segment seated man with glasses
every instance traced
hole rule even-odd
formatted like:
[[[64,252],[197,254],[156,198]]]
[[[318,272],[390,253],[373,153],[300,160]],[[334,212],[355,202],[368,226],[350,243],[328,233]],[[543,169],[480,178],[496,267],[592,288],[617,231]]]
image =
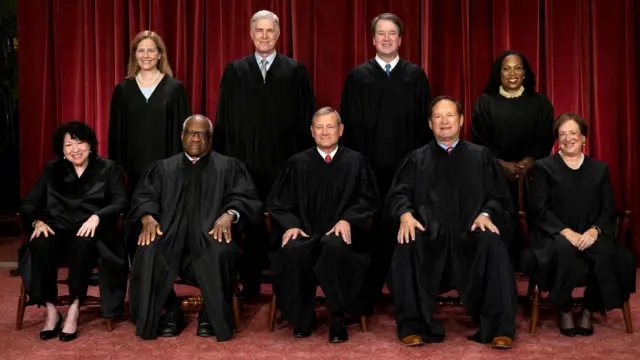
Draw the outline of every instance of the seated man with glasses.
[[[139,231],[138,248],[133,261],[130,288],[131,316],[136,325],[136,335],[146,339],[153,339],[159,336],[177,336],[184,326],[184,315],[172,286],[178,275],[187,283],[200,288],[204,299],[203,307],[198,316],[197,336],[216,336],[217,341],[229,340],[233,334],[232,297],[236,279],[236,261],[241,252],[235,233],[238,225],[257,222],[264,213],[255,186],[244,164],[235,158],[227,157],[211,151],[212,123],[204,115],[192,115],[184,122],[181,136],[184,152],[152,164],[142,178],[132,198],[127,231]]]

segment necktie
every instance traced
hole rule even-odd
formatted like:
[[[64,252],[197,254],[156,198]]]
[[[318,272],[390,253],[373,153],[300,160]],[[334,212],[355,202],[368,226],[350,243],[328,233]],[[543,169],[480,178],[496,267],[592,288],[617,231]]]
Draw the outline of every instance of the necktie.
[[[263,82],[267,81],[266,80],[266,77],[268,60],[266,59],[262,59],[260,63],[260,68],[263,78]]]
[[[390,76],[391,66],[390,64],[386,64],[385,67],[386,75],[389,77]]]
[[[328,153],[325,157],[325,161],[328,165],[330,163],[332,159],[330,155]]]
[[[453,150],[453,147],[448,147],[446,150],[449,155]]]

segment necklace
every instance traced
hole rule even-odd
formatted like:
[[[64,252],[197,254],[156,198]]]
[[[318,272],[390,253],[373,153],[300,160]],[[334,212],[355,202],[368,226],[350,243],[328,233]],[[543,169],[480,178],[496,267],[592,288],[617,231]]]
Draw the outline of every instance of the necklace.
[[[136,78],[140,81],[138,82],[149,83],[154,82],[159,76],[161,72],[158,70],[156,74],[152,79],[148,80],[143,80],[140,76],[140,71],[136,76]]]
[[[524,87],[522,86],[514,93],[510,93],[506,91],[502,85],[499,88],[499,92],[503,97],[510,98],[515,98],[519,97],[523,94],[524,90]]]

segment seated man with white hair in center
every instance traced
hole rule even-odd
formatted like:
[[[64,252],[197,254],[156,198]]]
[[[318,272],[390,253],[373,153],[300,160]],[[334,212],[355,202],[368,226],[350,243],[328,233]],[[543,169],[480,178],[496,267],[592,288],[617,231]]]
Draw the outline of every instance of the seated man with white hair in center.
[[[185,121],[181,136],[184,152],[152,164],[141,179],[133,195],[127,222],[127,232],[139,231],[138,246],[133,262],[130,289],[131,319],[136,323],[136,335],[146,339],[153,339],[159,336],[177,336],[184,325],[184,315],[172,286],[179,275],[187,284],[200,287],[204,300],[203,307],[198,316],[197,336],[215,336],[218,341],[229,340],[233,334],[232,297],[236,279],[236,261],[241,252],[237,239],[238,226],[257,222],[262,216],[262,206],[250,175],[241,161],[211,151],[212,123],[204,115],[193,115]]]

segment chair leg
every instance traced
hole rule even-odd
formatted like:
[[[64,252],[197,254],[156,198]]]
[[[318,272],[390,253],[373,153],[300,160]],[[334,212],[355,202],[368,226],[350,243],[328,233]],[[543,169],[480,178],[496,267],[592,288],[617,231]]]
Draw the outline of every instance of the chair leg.
[[[361,328],[363,333],[366,333],[368,330],[367,317],[365,316],[361,316],[360,318]]]
[[[529,332],[530,334],[534,334],[536,330],[538,321],[539,301],[539,288],[535,285],[532,293],[531,300],[531,304]]]
[[[623,314],[627,333],[631,334],[634,332],[633,327],[631,316],[630,306],[628,301],[625,301],[623,305]]]
[[[241,332],[240,315],[240,311],[239,300],[237,294],[234,293],[233,296],[232,303],[234,319],[236,330],[236,332]]]
[[[276,296],[275,293],[272,297],[270,305],[269,315],[268,322],[268,328],[269,332],[273,332],[274,328],[276,312]]]
[[[112,323],[112,319],[110,318],[106,318],[106,327],[108,332],[112,332],[113,330]]]
[[[24,285],[24,283],[21,283],[21,289],[19,298],[17,314],[16,323],[16,331],[20,331],[22,328],[25,309],[26,299],[26,293]]]

